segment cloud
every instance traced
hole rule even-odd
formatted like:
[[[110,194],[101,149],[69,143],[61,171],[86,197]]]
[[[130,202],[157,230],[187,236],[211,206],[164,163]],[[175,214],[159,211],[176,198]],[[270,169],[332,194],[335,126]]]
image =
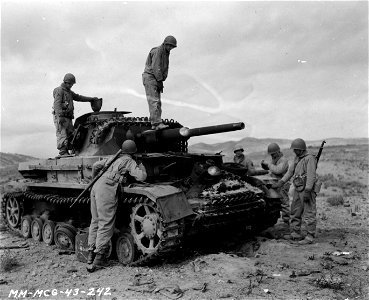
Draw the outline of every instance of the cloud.
[[[220,2],[195,1],[189,2],[141,2],[104,1],[26,2],[2,1],[1,56],[2,75],[1,80],[1,128],[2,148],[10,152],[47,156],[56,151],[51,109],[53,103],[52,92],[61,82],[64,74],[70,72],[76,75],[77,83],[73,88],[74,92],[87,96],[104,97],[103,109],[132,111],[132,116],[148,116],[148,111],[141,76],[146,58],[151,48],[160,45],[166,35],[175,35],[179,46],[171,52],[169,75],[164,84],[163,105],[163,117],[177,120],[187,127],[195,127],[242,121],[247,124],[247,130],[226,134],[203,137],[202,142],[229,139],[240,139],[246,136],[292,138],[297,136],[313,139],[332,136],[357,137],[368,135],[368,3],[364,1],[351,2],[328,1],[264,2],[260,1]],[[90,112],[90,106],[85,103],[76,103],[75,116]],[[32,138],[41,141],[25,148],[24,142],[32,143]]]

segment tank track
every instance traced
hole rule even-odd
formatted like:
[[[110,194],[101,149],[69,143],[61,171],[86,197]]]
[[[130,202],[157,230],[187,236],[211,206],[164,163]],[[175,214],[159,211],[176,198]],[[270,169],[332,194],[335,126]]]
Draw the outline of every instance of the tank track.
[[[154,253],[147,255],[143,254],[135,261],[130,265],[136,266],[148,263],[151,260],[155,258],[161,257],[166,253],[175,250],[179,244],[184,232],[184,223],[182,220],[165,223],[161,215],[159,213],[160,220],[163,225],[163,229],[162,240],[157,251]],[[10,197],[16,198],[23,208],[25,201],[43,201],[55,204],[72,204],[76,197],[64,197],[53,194],[39,194],[28,191],[24,192],[17,192],[5,194],[2,200],[2,217],[5,224],[12,232],[20,233],[20,224],[17,229],[10,226],[7,221],[5,208],[6,200]],[[156,207],[155,203],[145,196],[139,195],[129,195],[125,194],[125,197],[120,197],[119,202],[126,204],[135,205],[149,203]],[[80,197],[82,198],[77,202],[83,204],[87,204],[91,201],[89,197]]]

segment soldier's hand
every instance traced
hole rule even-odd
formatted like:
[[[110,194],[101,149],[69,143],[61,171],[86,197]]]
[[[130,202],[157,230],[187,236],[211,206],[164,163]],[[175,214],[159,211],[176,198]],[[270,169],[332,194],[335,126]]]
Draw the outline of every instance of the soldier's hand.
[[[268,162],[267,164],[263,159],[261,162],[261,167],[265,170],[269,170]]]
[[[284,182],[280,180],[276,183],[273,183],[272,186],[272,188],[279,188],[283,186]]]
[[[309,202],[311,199],[311,192],[310,190],[306,190],[305,188],[303,196],[303,200],[306,202]]]

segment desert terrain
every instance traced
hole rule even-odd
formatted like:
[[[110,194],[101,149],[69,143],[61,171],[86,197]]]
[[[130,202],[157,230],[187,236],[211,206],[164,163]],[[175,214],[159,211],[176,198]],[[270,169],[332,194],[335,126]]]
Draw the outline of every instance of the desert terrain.
[[[331,146],[326,144],[317,171],[323,182],[322,190],[317,197],[317,237],[315,243],[303,246],[281,238],[286,231],[280,222],[263,232],[257,234],[240,227],[238,232],[224,233],[218,232],[186,241],[176,253],[145,266],[133,267],[124,267],[116,261],[111,261],[111,266],[91,274],[86,271],[86,266],[77,260],[74,254],[66,253],[55,247],[23,238],[8,231],[5,226],[1,226],[0,274],[0,299],[26,298],[51,299],[264,299],[320,299],[324,300],[369,299],[369,247],[368,218],[369,214],[368,195],[368,144]],[[261,159],[266,157],[265,153],[260,151],[248,154],[258,166]],[[2,183],[15,176],[6,171],[1,178]],[[292,157],[292,151],[284,149],[285,156]],[[3,249],[7,247],[20,247],[17,249]],[[316,153],[317,147],[308,149]]]

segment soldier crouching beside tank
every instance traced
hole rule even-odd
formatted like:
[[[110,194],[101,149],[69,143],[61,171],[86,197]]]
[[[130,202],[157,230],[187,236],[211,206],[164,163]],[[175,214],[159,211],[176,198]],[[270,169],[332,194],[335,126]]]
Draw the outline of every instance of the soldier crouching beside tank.
[[[81,102],[89,102],[102,101],[102,98],[92,97],[88,97],[76,94],[71,89],[76,82],[75,76],[73,74],[67,73],[64,77],[63,83],[58,87],[54,89],[53,93],[54,101],[53,108],[54,122],[56,129],[57,144],[57,148],[59,151],[59,157],[70,154],[68,153],[69,145],[68,138],[73,134],[74,130],[72,119],[74,118],[74,109],[73,100]]]
[[[261,161],[261,165],[264,170],[269,170],[270,175],[275,178],[280,179],[285,175],[288,169],[288,161],[283,155],[278,144],[272,143],[268,145],[267,151],[270,156],[271,154],[272,162],[267,162],[263,160]],[[290,214],[290,209],[289,196],[288,194],[290,186],[290,182],[286,182],[283,186],[281,186],[278,190],[282,197],[282,205],[281,216],[284,223],[289,228]]]
[[[107,264],[106,254],[109,243],[113,235],[115,223],[115,218],[118,202],[117,190],[120,183],[124,183],[126,179],[127,173],[138,181],[143,181],[147,178],[147,174],[145,168],[142,164],[137,165],[136,161],[132,158],[131,154],[135,153],[137,149],[135,142],[131,140],[125,140],[122,145],[122,154],[96,182],[91,191],[91,223],[89,229],[88,244],[89,250],[87,264],[87,268],[88,272],[93,272],[97,269],[103,267]],[[93,179],[99,172],[109,161],[106,159],[94,163],[93,167],[92,174]]]
[[[298,240],[300,245],[311,244],[314,240],[316,232],[316,195],[319,191],[319,187],[316,183],[317,179],[316,170],[317,164],[316,159],[313,155],[308,153],[306,149],[306,144],[304,140],[297,138],[291,144],[291,148],[294,152],[296,156],[293,162],[290,166],[287,172],[277,183],[272,186],[275,188],[280,188],[291,178],[295,189],[293,193],[293,198],[291,206],[291,233],[284,238],[294,240]],[[304,240],[301,234],[301,225],[302,221],[306,223],[307,234]]]

